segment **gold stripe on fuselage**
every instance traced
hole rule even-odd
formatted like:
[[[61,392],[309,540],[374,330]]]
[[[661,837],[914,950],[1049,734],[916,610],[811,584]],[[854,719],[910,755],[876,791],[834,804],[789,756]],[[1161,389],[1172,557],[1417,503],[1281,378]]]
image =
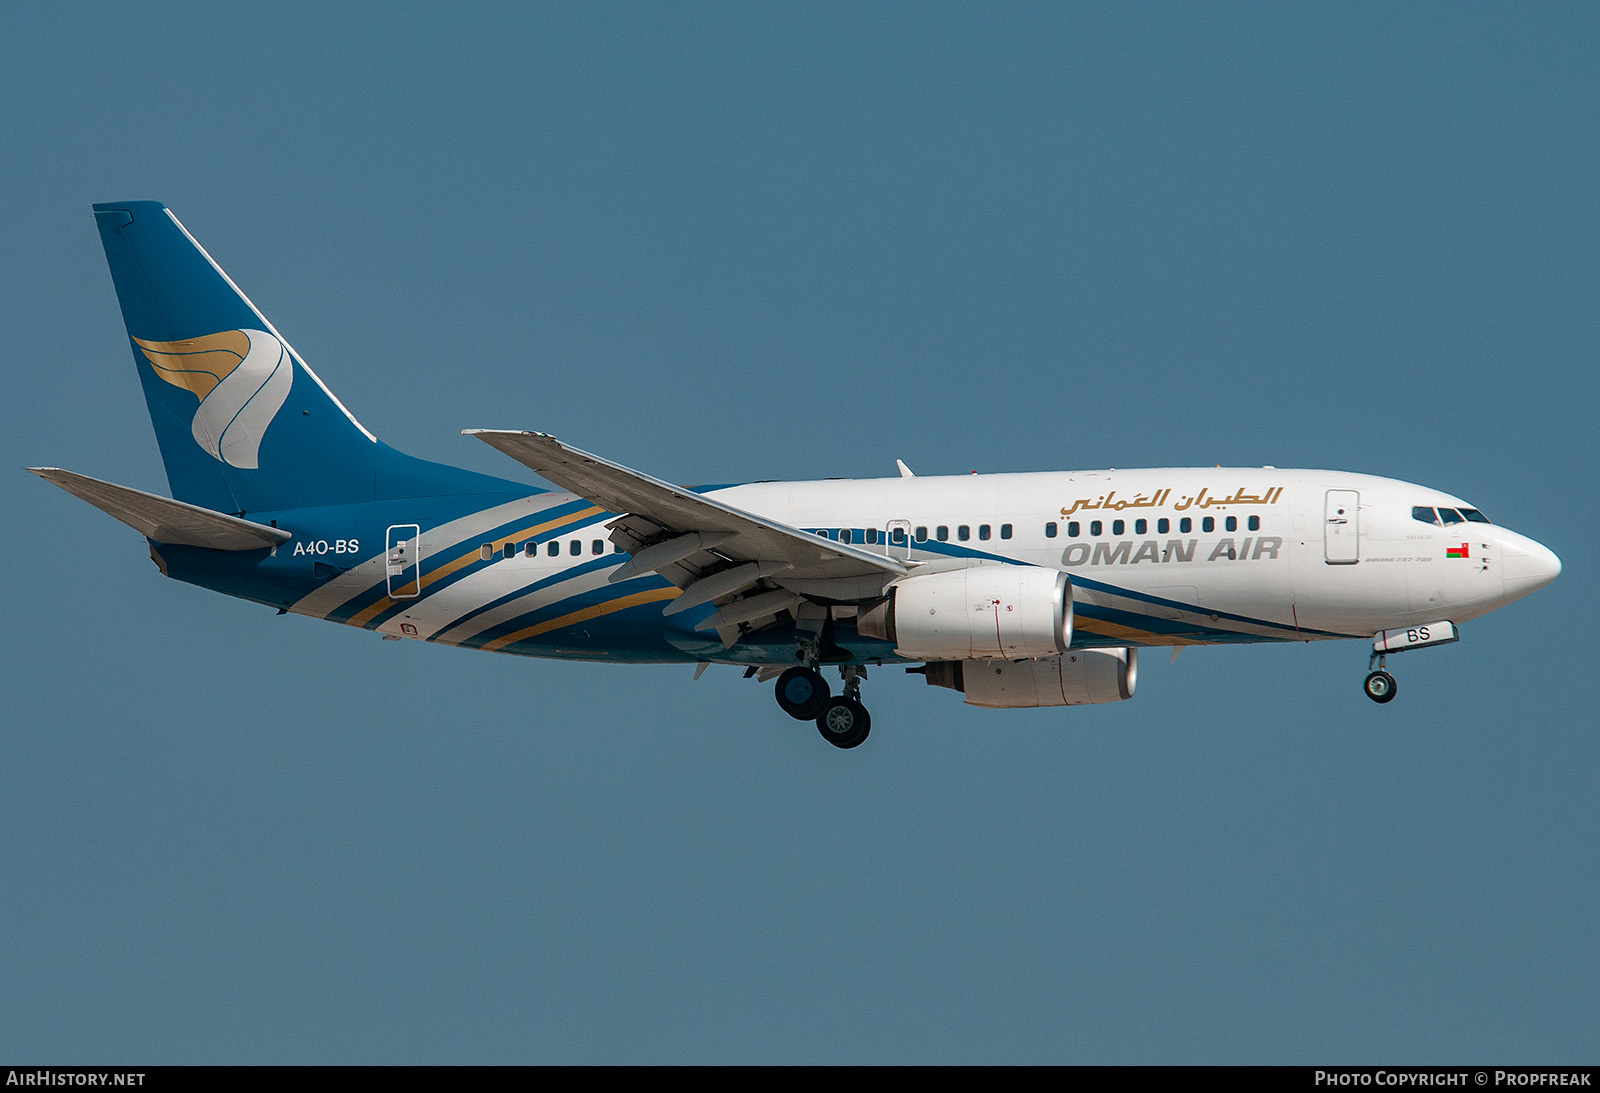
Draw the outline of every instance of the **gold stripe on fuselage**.
[[[1194,645],[1210,644],[1204,639],[1141,630],[1104,620],[1078,616],[1073,619],[1073,629],[1114,639],[1131,645],[1150,646]]]
[[[514,643],[565,627],[642,604],[674,599],[681,593],[675,586],[647,590],[592,606],[525,628],[484,644],[481,648],[488,651],[498,651]]]
[[[603,512],[599,506],[593,506],[556,519],[522,529],[510,535],[491,541],[493,552],[497,557],[505,544],[517,542],[560,528]],[[422,589],[426,590],[429,586],[471,564],[482,559],[481,545],[430,572],[422,579]],[[396,601],[385,595],[347,621],[347,625],[364,626],[378,615],[404,601]]]

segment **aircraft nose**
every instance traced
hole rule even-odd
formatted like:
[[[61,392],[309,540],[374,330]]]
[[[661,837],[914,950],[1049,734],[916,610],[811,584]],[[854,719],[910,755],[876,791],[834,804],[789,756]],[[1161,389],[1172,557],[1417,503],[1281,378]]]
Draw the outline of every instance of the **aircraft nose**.
[[[1506,601],[1518,599],[1543,587],[1555,579],[1561,571],[1561,562],[1555,552],[1529,538],[1511,532],[1502,544],[1502,572]]]

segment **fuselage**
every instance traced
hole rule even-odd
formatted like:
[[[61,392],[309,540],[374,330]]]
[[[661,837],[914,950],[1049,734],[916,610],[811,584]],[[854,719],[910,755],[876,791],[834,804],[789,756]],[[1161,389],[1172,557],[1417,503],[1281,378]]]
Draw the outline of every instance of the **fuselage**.
[[[604,661],[732,663],[773,684],[778,707],[843,750],[860,745],[872,722],[860,695],[865,665],[900,662],[974,706],[999,709],[1099,704],[1133,697],[1140,646],[1372,639],[1366,696],[1387,704],[1397,689],[1383,662],[1389,652],[1454,642],[1459,624],[1529,593],[1558,575],[1555,555],[1447,493],[1394,480],[1350,473],[1259,468],[1152,469],[923,477],[810,481],[683,487],[530,429],[463,429],[558,489],[549,491],[404,454],[366,430],[163,204],[137,201],[96,204],[95,218],[171,491],[169,498],[54,466],[30,470],[142,533],[165,575],[295,613],[408,639],[509,654]],[[821,669],[837,668],[841,690],[835,694]]]
[[[753,483],[700,490],[744,511],[912,563],[914,572],[955,565],[1017,563],[1065,571],[1073,582],[1073,648],[1370,638],[1380,630],[1475,618],[1547,584],[1560,570],[1555,554],[1523,535],[1496,525],[1460,498],[1423,486],[1362,474],[1269,468],[1150,469]],[[295,535],[274,550],[235,553],[161,545],[156,552],[168,575],[296,612],[411,639],[525,655],[620,661],[717,661],[755,665],[793,662],[793,630],[780,626],[757,629],[729,647],[695,626],[712,611],[710,604],[669,616],[662,610],[680,591],[653,572],[616,583],[607,580],[627,558],[607,538],[612,514],[571,493],[532,492],[423,498],[252,514]],[[843,648],[857,664],[899,661],[891,644],[853,633],[851,608],[868,589],[814,582],[799,591],[831,606]]]

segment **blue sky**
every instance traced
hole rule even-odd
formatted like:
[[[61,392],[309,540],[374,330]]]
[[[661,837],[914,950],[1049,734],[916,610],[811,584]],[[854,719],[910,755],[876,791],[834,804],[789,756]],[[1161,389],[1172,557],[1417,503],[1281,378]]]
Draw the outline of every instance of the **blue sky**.
[[[1588,655],[1597,584],[1587,563],[1600,351],[1600,14],[1590,5],[676,5],[333,6],[5,8],[0,306],[6,349],[6,611],[0,786],[0,1058],[33,1062],[750,1061],[1548,1062],[1593,1059],[1600,1045],[1597,683]],[[676,482],[918,473],[1220,464],[1332,467],[1388,475],[1453,491],[1560,553],[1566,570],[1552,588],[1465,627],[1461,643],[1396,659],[1400,698],[1381,708],[1361,696],[1362,644],[1205,649],[1145,657],[1133,702],[1065,711],[982,712],[896,671],[873,672],[869,745],[837,753],[734,670],[561,664],[390,642],[163,581],[134,533],[19,469],[43,463],[166,492],[88,205],[127,197],[165,200],[367,426],[404,451],[510,477],[527,476],[460,428],[536,428]]]

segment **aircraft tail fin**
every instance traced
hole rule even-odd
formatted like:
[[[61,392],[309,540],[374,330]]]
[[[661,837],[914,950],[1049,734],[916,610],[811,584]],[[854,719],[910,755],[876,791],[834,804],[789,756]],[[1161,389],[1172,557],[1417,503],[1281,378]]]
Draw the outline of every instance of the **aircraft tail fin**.
[[[498,491],[509,486],[504,481],[408,457],[383,444],[354,418],[257,308],[162,203],[137,201],[94,204],[95,217],[174,497],[220,513],[267,511],[398,497]]]

